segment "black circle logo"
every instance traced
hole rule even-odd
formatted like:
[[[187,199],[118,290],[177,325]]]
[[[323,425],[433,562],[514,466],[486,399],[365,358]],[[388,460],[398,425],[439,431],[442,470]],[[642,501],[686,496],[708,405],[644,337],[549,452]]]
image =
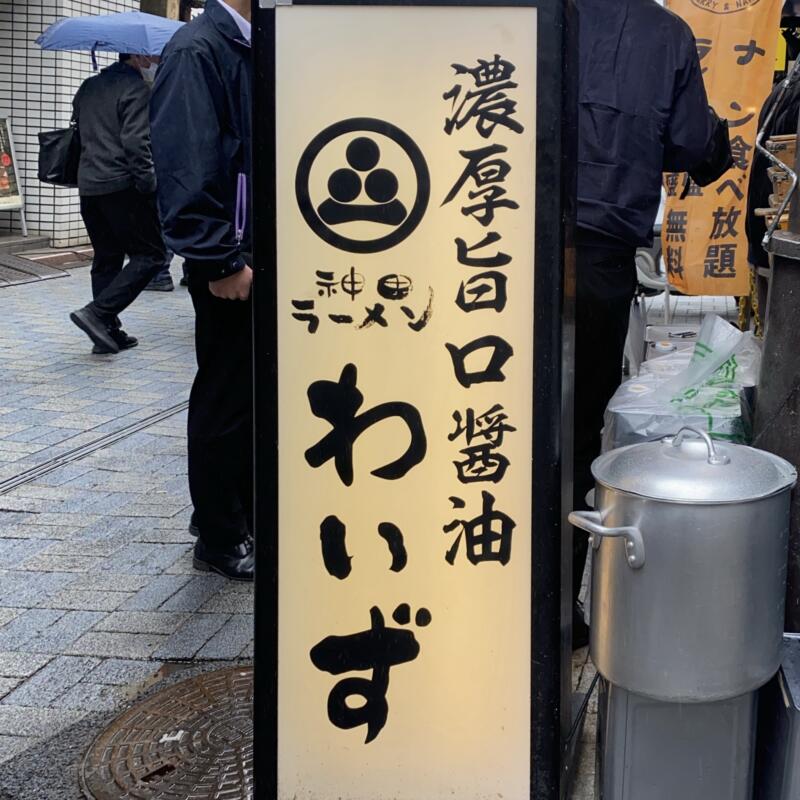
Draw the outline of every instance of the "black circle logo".
[[[296,197],[301,212],[309,227],[322,239],[338,249],[356,253],[376,253],[389,249],[406,239],[418,226],[426,211],[430,195],[430,176],[426,162],[418,146],[405,132],[388,122],[370,118],[352,118],[333,124],[314,137],[300,157],[295,180]],[[327,173],[323,196],[312,199],[312,173],[324,150],[339,163]],[[402,170],[406,175],[405,179],[397,173]]]

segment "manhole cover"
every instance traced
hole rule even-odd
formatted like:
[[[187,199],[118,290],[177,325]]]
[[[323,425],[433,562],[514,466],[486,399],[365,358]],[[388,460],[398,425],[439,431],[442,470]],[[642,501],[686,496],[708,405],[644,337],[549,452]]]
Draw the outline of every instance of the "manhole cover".
[[[88,796],[100,800],[251,800],[253,793],[253,668],[226,668],[177,683],[135,706],[116,719],[94,742],[84,760],[82,771],[82,787]]]

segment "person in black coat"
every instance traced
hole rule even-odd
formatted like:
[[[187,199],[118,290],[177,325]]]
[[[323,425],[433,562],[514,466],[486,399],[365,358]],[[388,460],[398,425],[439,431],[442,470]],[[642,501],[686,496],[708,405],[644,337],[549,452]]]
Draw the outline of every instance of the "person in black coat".
[[[710,112],[693,34],[685,22],[652,0],[578,0],[579,23],[578,198],[575,382],[574,508],[586,508],[585,497],[594,484],[590,466],[600,452],[604,410],[621,380],[623,352],[636,282],[635,256],[637,247],[652,245],[653,227],[659,206],[663,171],[687,172],[704,162],[714,145],[714,117]],[[577,598],[587,551],[586,533],[574,531],[573,594]],[[588,635],[577,611],[573,616],[576,645]]]
[[[194,550],[194,566],[240,580],[253,580],[254,563],[252,537],[253,493],[252,346],[250,290],[252,281],[250,231],[247,219],[251,150],[250,0],[207,0],[204,13],[177,32],[163,53],[150,102],[154,160],[159,184],[159,205],[168,247],[185,258],[189,288],[196,314],[195,338],[198,368],[190,396],[188,428],[189,485],[194,506],[191,530],[199,536]]]
[[[148,109],[150,90],[146,82],[154,71],[157,57],[121,54],[117,62],[84,81],[73,100],[73,114],[80,135],[81,149],[78,173],[81,214],[94,250],[91,274],[93,301],[70,315],[71,320],[94,341],[93,353],[115,353],[134,346],[139,342],[122,330],[118,315],[131,304],[165,263],[166,254],[155,202],[156,178],[151,155]],[[126,254],[129,258],[128,266],[123,269]]]

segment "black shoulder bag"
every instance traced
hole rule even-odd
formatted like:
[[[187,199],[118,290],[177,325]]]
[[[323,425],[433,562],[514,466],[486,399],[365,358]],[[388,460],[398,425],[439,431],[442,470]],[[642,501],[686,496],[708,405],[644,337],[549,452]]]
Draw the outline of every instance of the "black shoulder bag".
[[[72,188],[77,187],[78,179],[78,168],[81,148],[79,131],[76,123],[72,122],[68,128],[38,133],[39,144],[38,173],[39,180],[46,183]]]

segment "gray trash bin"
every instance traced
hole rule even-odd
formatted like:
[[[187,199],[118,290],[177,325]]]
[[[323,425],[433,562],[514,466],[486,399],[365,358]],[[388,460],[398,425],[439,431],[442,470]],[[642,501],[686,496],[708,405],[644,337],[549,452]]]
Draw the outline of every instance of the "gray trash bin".
[[[602,455],[591,467],[596,481],[596,511],[571,513],[571,523],[591,533],[593,549],[591,656],[605,683],[601,698],[600,797],[611,800],[751,800],[756,691],[773,677],[780,664],[786,578],[790,493],[798,475],[790,464],[774,455],[743,446],[714,443],[704,432],[685,428],[672,438],[625,447]]]

